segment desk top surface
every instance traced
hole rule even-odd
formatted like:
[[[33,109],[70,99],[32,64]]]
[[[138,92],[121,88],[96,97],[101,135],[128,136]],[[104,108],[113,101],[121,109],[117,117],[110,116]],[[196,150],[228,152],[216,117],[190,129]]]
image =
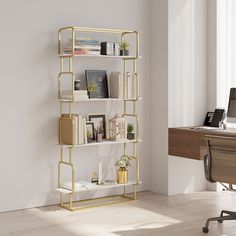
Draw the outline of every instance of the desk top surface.
[[[196,127],[177,127],[175,128],[169,128],[169,155],[177,156],[182,157],[189,158],[197,160],[201,160],[203,157],[207,152],[205,137],[205,135],[223,136],[228,137],[236,137],[236,128],[218,129],[207,129]]]
[[[202,128],[198,126],[194,126],[192,127],[179,127],[169,128],[172,129],[176,129],[185,131],[189,131],[198,132],[206,134],[212,134],[212,135],[216,134],[220,134],[224,135],[224,134],[236,136],[236,128],[232,128],[220,129],[216,128],[215,130],[214,128],[212,129]]]

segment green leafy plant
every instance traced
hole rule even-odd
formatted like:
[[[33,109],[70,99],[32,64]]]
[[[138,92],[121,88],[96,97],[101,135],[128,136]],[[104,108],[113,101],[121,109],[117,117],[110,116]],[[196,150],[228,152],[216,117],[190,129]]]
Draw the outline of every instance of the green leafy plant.
[[[120,50],[128,50],[130,46],[127,41],[126,42],[125,40],[121,42],[120,45]]]
[[[130,156],[126,155],[122,155],[120,159],[120,161],[119,159],[116,163],[116,166],[123,168],[125,168],[131,166],[131,164],[132,158]]]
[[[90,93],[93,92],[97,91],[97,84],[93,81],[91,81],[88,85],[88,90]]]
[[[127,127],[127,131],[128,133],[132,133],[134,131],[134,127],[133,124],[129,123],[128,123]]]

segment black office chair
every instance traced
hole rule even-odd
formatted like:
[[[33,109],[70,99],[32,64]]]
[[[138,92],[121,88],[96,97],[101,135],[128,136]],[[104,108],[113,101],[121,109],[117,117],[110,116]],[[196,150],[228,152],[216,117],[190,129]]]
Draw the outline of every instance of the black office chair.
[[[205,175],[207,180],[212,183],[217,182],[224,183],[229,184],[229,188],[224,184],[222,185],[228,189],[226,190],[233,190],[233,184],[236,184],[236,138],[217,136],[212,136],[208,135],[205,139],[207,143],[208,153],[204,158],[204,163]],[[229,211],[225,210],[222,210],[220,215],[221,216],[207,219],[206,223],[202,230],[205,234],[209,232],[209,224],[212,220],[221,223],[226,220],[236,220],[236,212]]]

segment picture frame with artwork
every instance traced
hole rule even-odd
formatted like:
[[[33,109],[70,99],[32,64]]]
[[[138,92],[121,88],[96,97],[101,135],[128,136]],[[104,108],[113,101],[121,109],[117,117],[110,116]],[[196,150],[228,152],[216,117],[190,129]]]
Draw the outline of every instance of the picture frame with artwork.
[[[101,131],[102,135],[102,138],[105,139],[106,139],[106,119],[105,114],[98,114],[96,115],[88,115],[88,120],[94,124],[94,128],[96,134],[98,132],[100,133]]]
[[[91,142],[95,140],[95,134],[94,123],[92,122],[86,122],[86,130],[87,138],[88,142]]]
[[[85,70],[86,84],[89,95],[89,98],[109,98],[108,88],[107,75],[106,70]]]

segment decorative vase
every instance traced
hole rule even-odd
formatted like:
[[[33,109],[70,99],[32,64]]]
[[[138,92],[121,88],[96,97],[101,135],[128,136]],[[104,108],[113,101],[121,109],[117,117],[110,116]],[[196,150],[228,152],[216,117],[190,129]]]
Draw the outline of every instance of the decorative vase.
[[[128,183],[128,169],[127,171],[126,167],[120,167],[117,172],[117,183],[122,184]]]
[[[128,56],[129,54],[129,50],[120,50],[120,56]]]

